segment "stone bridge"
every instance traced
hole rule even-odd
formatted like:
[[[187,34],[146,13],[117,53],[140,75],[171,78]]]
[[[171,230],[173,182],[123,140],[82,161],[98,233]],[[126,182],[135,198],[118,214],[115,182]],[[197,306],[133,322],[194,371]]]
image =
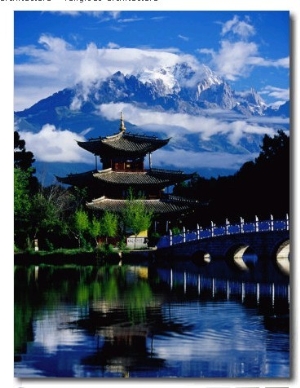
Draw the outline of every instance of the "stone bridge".
[[[173,236],[171,232],[169,236],[165,236],[158,244],[155,256],[156,260],[172,266],[181,262],[189,263],[209,276],[217,275],[257,281],[288,281],[290,272],[290,247],[288,218],[283,221],[276,221],[270,220],[246,224],[241,220],[240,224],[235,226],[227,224],[223,227],[217,228],[212,222],[212,227],[205,231],[198,227],[196,231],[188,232],[184,231],[178,236]]]

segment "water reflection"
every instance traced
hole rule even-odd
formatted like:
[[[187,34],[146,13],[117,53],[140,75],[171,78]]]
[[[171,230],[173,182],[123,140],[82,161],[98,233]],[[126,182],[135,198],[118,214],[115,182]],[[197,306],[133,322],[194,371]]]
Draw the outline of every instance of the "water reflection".
[[[177,272],[165,269],[122,266],[86,267],[61,267],[43,266],[26,268],[21,266],[15,268],[15,377],[214,377],[289,377],[289,287],[264,284],[237,283],[218,279],[206,279],[195,273]]]

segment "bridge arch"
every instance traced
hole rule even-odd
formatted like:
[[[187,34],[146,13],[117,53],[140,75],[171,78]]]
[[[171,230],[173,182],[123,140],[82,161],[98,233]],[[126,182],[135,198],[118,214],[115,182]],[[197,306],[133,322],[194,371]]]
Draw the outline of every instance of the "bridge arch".
[[[289,239],[287,239],[278,246],[275,253],[275,260],[278,267],[284,274],[289,275],[290,273],[290,258],[289,260],[290,254],[290,243]]]
[[[248,271],[254,268],[256,261],[257,263],[258,257],[257,255],[250,245],[246,244],[242,244],[240,245],[235,245],[230,247],[225,255],[227,264],[231,267],[232,267],[241,271]]]

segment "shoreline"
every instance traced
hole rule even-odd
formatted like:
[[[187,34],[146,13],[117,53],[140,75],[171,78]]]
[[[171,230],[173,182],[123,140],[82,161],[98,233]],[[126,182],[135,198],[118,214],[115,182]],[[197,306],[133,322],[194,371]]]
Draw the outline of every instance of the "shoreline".
[[[57,265],[91,265],[112,264],[117,264],[121,262],[124,264],[143,263],[151,261],[154,249],[134,250],[123,252],[117,252],[106,255],[102,255],[94,251],[92,252],[47,252],[24,252],[14,253],[14,265],[38,265],[42,264]]]

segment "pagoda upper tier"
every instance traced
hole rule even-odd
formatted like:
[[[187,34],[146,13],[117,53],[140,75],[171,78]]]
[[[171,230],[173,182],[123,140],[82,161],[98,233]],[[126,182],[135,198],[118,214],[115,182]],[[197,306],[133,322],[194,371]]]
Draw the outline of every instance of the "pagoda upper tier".
[[[151,136],[128,133],[127,134],[123,119],[121,116],[120,128],[118,133],[110,136],[94,138],[84,142],[78,142],[79,146],[95,155],[100,156],[101,160],[106,164],[105,161],[107,160],[119,158],[119,160],[131,159],[132,160],[144,158],[146,154],[150,153],[168,144],[170,138],[164,139],[160,139],[155,136]],[[106,168],[105,164],[103,167]]]
[[[154,136],[139,135],[122,132],[115,135],[105,137],[101,137],[94,139],[90,139],[85,142],[78,142],[79,146],[95,155],[102,157],[126,157],[137,158],[145,155],[150,152],[152,152],[166,145],[170,139],[160,139]]]

